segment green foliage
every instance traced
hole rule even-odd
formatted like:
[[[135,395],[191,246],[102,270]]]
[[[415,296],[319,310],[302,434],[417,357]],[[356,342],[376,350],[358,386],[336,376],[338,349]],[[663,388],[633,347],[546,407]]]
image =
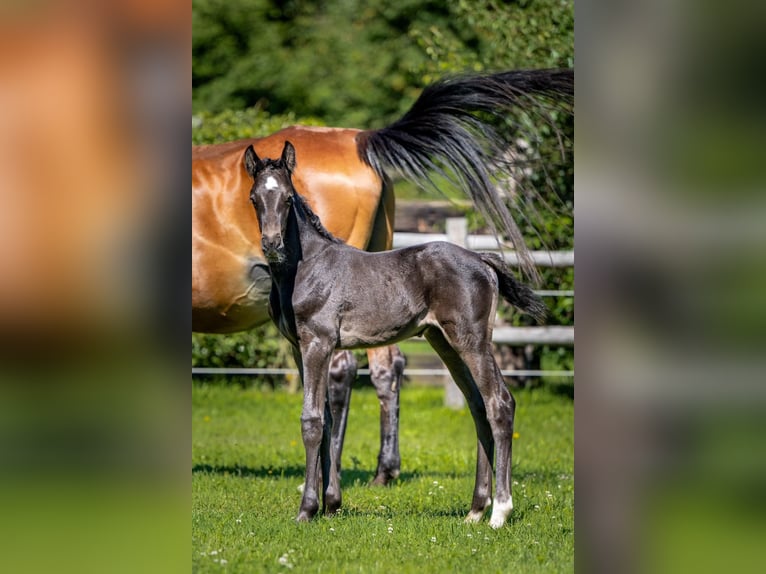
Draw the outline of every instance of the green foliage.
[[[270,367],[290,367],[294,366],[289,346],[285,343],[274,325],[269,323],[244,332],[229,334],[214,334],[192,333],[192,367],[249,367],[261,368]]]
[[[192,570],[196,572],[272,572],[276,571],[402,573],[473,572],[572,572],[574,565],[574,480],[573,401],[546,388],[514,391],[517,402],[512,468],[514,509],[506,526],[496,531],[490,528],[486,519],[477,525],[462,522],[469,509],[475,471],[476,435],[468,409],[456,412],[443,407],[443,391],[438,388],[404,388],[401,396],[402,428],[402,476],[387,488],[368,487],[377,463],[379,405],[373,389],[354,390],[343,459],[343,508],[337,516],[299,525],[294,522],[301,496],[296,487],[303,481],[305,458],[300,432],[301,396],[212,384],[192,386]]]
[[[402,115],[418,94],[421,87],[446,74],[476,70],[569,66],[573,64],[573,2],[569,0],[533,0],[502,3],[495,0],[462,0],[458,2],[438,2],[434,0],[406,0],[372,3],[361,0],[298,1],[254,0],[193,0],[193,109],[218,112],[228,109],[242,109],[260,102],[273,114],[294,113],[300,116],[319,117],[329,125],[377,128]]]
[[[243,110],[225,110],[219,113],[214,113],[203,111],[193,116],[192,123],[192,144],[196,145],[222,143],[239,139],[263,137],[286,127],[297,124],[306,125],[323,125],[319,120],[312,118],[298,118],[291,111],[283,115],[271,115],[265,112],[261,106],[257,105]]]
[[[271,322],[247,331],[228,334],[214,334],[192,333],[192,367],[200,367],[291,368],[295,367],[289,343],[281,335]],[[283,375],[262,378],[273,387],[285,384],[286,380]],[[252,384],[254,380],[251,376],[231,377],[230,382],[237,382],[246,386]]]
[[[416,24],[411,27],[410,34],[430,57],[423,78],[428,84],[447,72],[467,70],[482,71],[491,70],[556,67],[573,67],[574,27],[573,1],[567,0],[520,0],[509,2],[501,2],[497,0],[461,0],[450,4],[452,15],[449,26],[430,25],[425,27]]]

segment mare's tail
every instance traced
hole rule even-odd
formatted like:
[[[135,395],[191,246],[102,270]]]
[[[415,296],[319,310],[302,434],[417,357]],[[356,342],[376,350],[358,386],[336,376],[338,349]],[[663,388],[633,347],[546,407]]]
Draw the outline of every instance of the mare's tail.
[[[543,322],[547,314],[547,308],[541,298],[529,287],[517,281],[508,270],[503,260],[499,255],[492,253],[479,253],[479,255],[484,262],[493,268],[498,277],[500,294],[512,305],[516,308],[530,315],[539,323]]]
[[[422,186],[438,189],[438,178],[446,178],[468,195],[494,228],[507,235],[519,254],[522,270],[538,284],[539,277],[520,231],[495,187],[493,178],[506,172],[509,166],[508,153],[515,145],[514,140],[528,134],[528,129],[516,124],[512,133],[495,128],[517,112],[529,112],[535,120],[554,125],[551,115],[552,110],[570,110],[574,92],[574,72],[571,68],[506,72],[494,74],[458,76],[441,80],[428,86],[405,115],[390,125],[381,129],[364,131],[357,136],[357,145],[360,158],[374,169],[383,180],[387,178],[387,168]]]

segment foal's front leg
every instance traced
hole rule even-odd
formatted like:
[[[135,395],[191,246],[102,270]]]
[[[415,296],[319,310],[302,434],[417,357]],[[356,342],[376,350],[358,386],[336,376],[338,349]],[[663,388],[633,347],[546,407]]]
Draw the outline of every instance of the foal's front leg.
[[[302,368],[304,380],[304,398],[301,419],[302,436],[306,453],[306,476],[304,490],[297,521],[302,522],[311,520],[320,508],[318,488],[321,473],[323,489],[323,502],[329,513],[333,513],[340,507],[341,497],[336,462],[332,458],[330,444],[330,434],[331,416],[327,401],[328,373],[334,345],[314,337],[305,344],[301,343]]]

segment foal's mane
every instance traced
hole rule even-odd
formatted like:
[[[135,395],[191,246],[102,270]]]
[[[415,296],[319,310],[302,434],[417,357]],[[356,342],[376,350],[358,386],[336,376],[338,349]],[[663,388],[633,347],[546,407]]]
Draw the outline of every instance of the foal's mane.
[[[319,217],[313,211],[304,197],[302,196],[293,188],[294,205],[300,210],[302,211],[308,221],[321,236],[335,243],[343,243],[342,241],[330,233],[322,224]]]

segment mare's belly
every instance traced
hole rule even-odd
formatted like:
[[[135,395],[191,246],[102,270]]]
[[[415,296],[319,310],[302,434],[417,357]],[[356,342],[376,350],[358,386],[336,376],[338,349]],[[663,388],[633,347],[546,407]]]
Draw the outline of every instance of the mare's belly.
[[[192,310],[192,330],[196,332],[215,333],[229,333],[247,330],[270,321],[268,309],[271,286],[271,279],[266,265],[258,262],[250,265],[245,274],[245,279],[222,287],[225,281],[210,281],[206,293],[197,293],[194,298]]]

